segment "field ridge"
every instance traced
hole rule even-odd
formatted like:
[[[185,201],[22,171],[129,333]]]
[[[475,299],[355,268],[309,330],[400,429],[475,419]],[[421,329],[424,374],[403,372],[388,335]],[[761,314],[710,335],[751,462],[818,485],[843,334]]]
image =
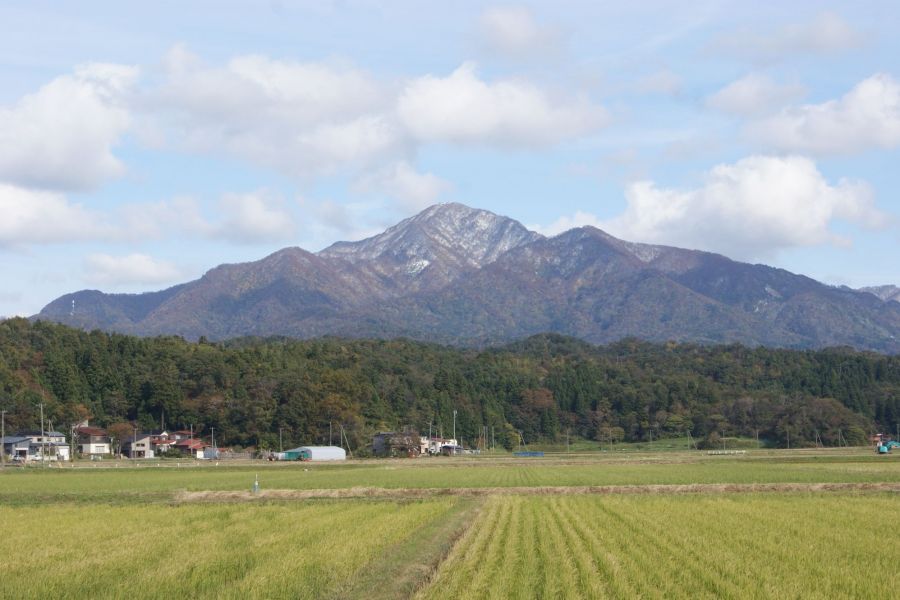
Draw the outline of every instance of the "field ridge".
[[[609,485],[601,486],[528,486],[461,488],[395,488],[357,487],[333,489],[299,489],[263,490],[256,492],[230,490],[180,491],[175,494],[175,501],[180,503],[203,502],[231,502],[261,500],[299,500],[316,499],[371,498],[414,499],[447,496],[481,497],[501,495],[512,496],[560,495],[691,494],[776,493],[794,492],[807,493],[860,491],[873,492],[900,492],[900,482],[844,482],[840,483],[758,483],[684,484]]]

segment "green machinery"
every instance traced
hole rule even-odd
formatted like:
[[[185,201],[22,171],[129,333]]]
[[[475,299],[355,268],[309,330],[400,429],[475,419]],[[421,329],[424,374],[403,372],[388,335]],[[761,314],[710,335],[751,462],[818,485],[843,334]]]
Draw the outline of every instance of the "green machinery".
[[[877,453],[882,454],[886,454],[888,453],[893,449],[891,448],[900,447],[900,442],[891,440],[892,441],[880,442],[876,447]]]

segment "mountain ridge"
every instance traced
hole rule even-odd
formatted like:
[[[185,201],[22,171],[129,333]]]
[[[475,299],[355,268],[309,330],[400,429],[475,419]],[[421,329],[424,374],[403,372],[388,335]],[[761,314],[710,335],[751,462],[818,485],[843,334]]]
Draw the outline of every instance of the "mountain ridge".
[[[836,288],[778,268],[742,263],[714,253],[621,240],[595,227],[584,226],[547,238],[512,219],[456,203],[434,205],[372,237],[355,242],[338,242],[317,253],[290,246],[254,262],[218,265],[198,279],[160,291],[131,295],[82,290],[53,300],[36,317],[88,329],[96,328],[141,335],[177,334],[190,339],[280,335],[302,338],[330,335],[358,337],[403,337],[468,346],[494,345],[549,331],[604,344],[625,337],[710,343],[737,342],[791,348],[817,348],[836,344],[893,353],[900,352],[900,303],[882,299],[870,292]]]

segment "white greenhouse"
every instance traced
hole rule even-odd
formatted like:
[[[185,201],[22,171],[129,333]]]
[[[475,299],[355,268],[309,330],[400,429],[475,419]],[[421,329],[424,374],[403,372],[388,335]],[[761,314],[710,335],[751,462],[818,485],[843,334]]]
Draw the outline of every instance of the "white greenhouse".
[[[332,446],[303,446],[285,452],[287,456],[295,455],[299,461],[339,461],[346,460],[346,453],[343,448]]]

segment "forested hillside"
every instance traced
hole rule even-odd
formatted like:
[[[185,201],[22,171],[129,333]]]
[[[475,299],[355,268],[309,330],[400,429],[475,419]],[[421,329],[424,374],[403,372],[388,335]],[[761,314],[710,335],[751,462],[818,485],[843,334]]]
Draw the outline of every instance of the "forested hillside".
[[[146,428],[193,428],[204,436],[214,427],[218,444],[276,448],[280,428],[286,445],[327,442],[330,422],[335,433],[342,424],[355,451],[365,449],[374,430],[408,427],[450,434],[455,410],[457,435],[471,445],[484,425],[493,429],[498,445],[515,446],[520,430],[527,442],[558,439],[566,433],[592,439],[633,441],[690,434],[710,445],[719,436],[756,435],[774,445],[812,445],[818,436],[824,444],[861,443],[878,428],[893,431],[900,418],[900,357],[847,350],[795,351],[735,346],[714,347],[627,341],[597,347],[557,335],[536,336],[497,350],[464,350],[403,340],[351,340],[328,338],[308,341],[243,339],[226,343],[190,343],[176,337],[142,338],[99,332],[87,333],[56,324],[14,318],[0,323],[0,409],[6,410],[7,431],[38,427],[40,401],[54,428],[67,430],[70,424],[87,416],[101,427],[129,421]]]

